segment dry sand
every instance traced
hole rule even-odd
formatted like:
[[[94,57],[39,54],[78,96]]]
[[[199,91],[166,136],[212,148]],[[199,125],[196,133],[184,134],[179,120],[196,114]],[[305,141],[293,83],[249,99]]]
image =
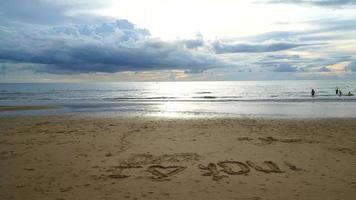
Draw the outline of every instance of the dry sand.
[[[356,119],[293,120],[251,119],[193,119],[113,118],[52,117],[2,117],[0,123],[0,199],[36,200],[49,199],[59,200],[64,199],[82,200],[93,199],[114,200],[123,199],[205,199],[278,200],[296,199],[331,200],[356,200]]]

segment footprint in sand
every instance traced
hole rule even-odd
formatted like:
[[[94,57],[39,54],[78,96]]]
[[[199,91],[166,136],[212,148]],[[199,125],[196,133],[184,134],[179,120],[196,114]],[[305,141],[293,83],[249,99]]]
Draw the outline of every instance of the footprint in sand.
[[[252,138],[248,137],[240,137],[239,136],[238,141],[249,141],[254,140]]]
[[[270,137],[260,138],[262,137],[258,138],[258,139],[264,143],[267,144],[272,144],[270,143],[275,142],[279,141],[279,140],[273,137],[272,137],[268,136]]]
[[[306,171],[303,169],[299,168],[292,164],[285,161],[284,160],[284,164],[290,168],[288,169],[290,169],[294,171]]]
[[[320,143],[320,141],[309,140],[305,139],[296,138],[284,139],[280,139],[269,136],[267,137],[259,137],[258,140],[259,140],[264,144],[271,144],[275,142],[286,143],[298,144],[303,143]]]
[[[348,155],[354,156],[355,154],[356,149],[353,149],[345,147],[339,147],[335,148],[328,148],[328,150],[334,151],[346,154],[350,154]]]
[[[114,170],[109,170],[114,172],[114,173],[110,175],[108,175],[109,178],[118,179],[122,179],[130,177],[130,175],[127,175],[123,174],[123,171],[126,169],[133,169],[142,168],[142,166],[132,166],[129,165],[125,166],[116,166],[112,169]]]

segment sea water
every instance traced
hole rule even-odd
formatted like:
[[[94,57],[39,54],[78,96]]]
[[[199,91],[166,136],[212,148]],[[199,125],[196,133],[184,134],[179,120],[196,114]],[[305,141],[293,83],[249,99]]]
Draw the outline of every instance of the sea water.
[[[170,117],[245,117],[312,118],[356,117],[356,96],[345,96],[349,91],[355,94],[356,86],[356,81],[350,80],[346,81],[338,80],[315,80],[311,81],[299,80],[297,81],[244,81],[174,82],[139,82],[95,83],[32,83],[0,84],[0,106],[13,105],[51,105],[58,106],[58,109],[26,111],[2,111],[0,115],[29,115],[74,114],[102,115],[115,116],[147,116]],[[340,96],[335,93],[336,88],[340,89],[344,95]],[[313,98],[310,93],[312,88],[317,92]]]

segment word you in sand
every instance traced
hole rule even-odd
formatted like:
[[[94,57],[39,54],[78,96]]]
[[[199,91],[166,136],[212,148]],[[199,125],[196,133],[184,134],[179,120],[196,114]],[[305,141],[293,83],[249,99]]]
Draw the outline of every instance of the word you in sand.
[[[253,169],[260,172],[267,173],[285,173],[278,166],[277,164],[272,161],[264,161],[262,166],[255,163],[251,161],[242,162],[238,161],[233,161],[223,161],[216,163],[210,163],[206,165],[199,164],[198,167],[202,172],[201,176],[208,176],[212,177],[212,180],[217,181],[223,178],[233,175],[247,175]],[[158,164],[153,165],[149,165],[145,167],[141,165],[127,165],[115,166],[114,174],[111,174],[106,177],[120,179],[127,178],[131,176],[124,173],[124,170],[142,169],[142,168],[146,169],[144,171],[149,173],[151,175],[150,178],[156,180],[170,180],[169,178],[182,172],[187,168],[186,166],[170,165],[165,166]],[[284,162],[286,166],[290,169],[294,171],[305,171],[287,162]]]
[[[257,171],[259,171],[265,173],[285,173],[278,166],[277,164],[272,161],[264,161],[264,163],[265,167],[260,166],[255,163],[251,161],[246,161],[246,163],[238,161],[221,161],[216,164],[214,163],[210,163],[206,166],[200,164],[198,167],[206,172],[201,175],[204,176],[211,176],[213,180],[217,181],[223,178],[228,177],[228,175],[246,175],[251,172],[251,168]],[[293,165],[287,162],[284,163],[292,170],[295,171],[301,171],[304,169],[300,169]],[[224,175],[220,175],[220,171],[224,173]]]

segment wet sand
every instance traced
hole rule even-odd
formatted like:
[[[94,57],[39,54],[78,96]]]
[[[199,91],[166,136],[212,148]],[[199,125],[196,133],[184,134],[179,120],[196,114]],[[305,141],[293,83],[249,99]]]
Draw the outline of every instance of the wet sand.
[[[3,111],[16,111],[33,110],[42,110],[55,109],[60,107],[58,106],[0,106],[0,112]]]
[[[232,199],[251,200],[268,199],[273,200],[302,199],[326,200],[330,199],[354,200],[356,195],[356,119],[291,120],[261,119],[193,119],[123,118],[100,118],[57,116],[45,117],[0,117],[0,199],[37,199],[71,199],[75,200],[88,199],[211,199]]]

